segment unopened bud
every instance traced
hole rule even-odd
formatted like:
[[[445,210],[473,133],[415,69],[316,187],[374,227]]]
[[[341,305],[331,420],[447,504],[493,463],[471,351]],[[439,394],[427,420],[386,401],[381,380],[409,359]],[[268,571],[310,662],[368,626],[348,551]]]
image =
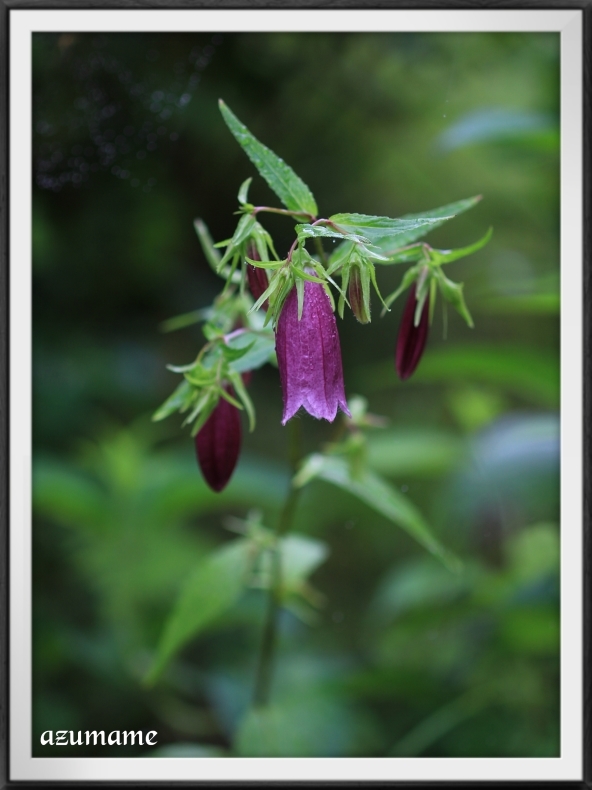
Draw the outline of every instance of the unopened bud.
[[[416,284],[413,283],[405,306],[397,340],[395,359],[396,370],[401,380],[405,380],[411,376],[419,363],[424,350],[427,339],[429,327],[429,294],[423,305],[419,322],[416,327],[414,321],[417,306],[416,291]]]
[[[254,266],[247,262],[246,267],[248,284],[253,298],[257,301],[267,289],[269,285],[267,275],[264,269]],[[248,246],[247,257],[253,260],[261,260],[256,248],[253,244]],[[268,301],[266,300],[261,307],[266,310],[268,306]]]
[[[232,475],[239,457],[241,442],[241,424],[239,410],[222,396],[195,438],[196,451],[198,462],[205,480],[209,486],[216,492],[220,492],[228,483]],[[229,394],[234,394],[232,388],[226,387]]]
[[[370,322],[370,315],[369,292],[367,293],[365,298],[360,269],[357,264],[353,264],[350,269],[348,293],[349,303],[356,318],[360,323],[365,324]]]

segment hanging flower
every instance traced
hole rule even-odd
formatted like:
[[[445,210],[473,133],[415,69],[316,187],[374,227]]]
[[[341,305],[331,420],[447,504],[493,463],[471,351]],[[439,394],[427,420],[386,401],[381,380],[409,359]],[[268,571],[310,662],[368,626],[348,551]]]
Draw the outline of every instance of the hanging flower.
[[[267,289],[269,285],[267,275],[264,269],[253,265],[247,262],[246,267],[247,280],[252,296],[256,302]],[[248,257],[252,260],[260,260],[259,253],[254,245],[249,245],[247,258]],[[262,305],[262,309],[267,310],[268,304],[268,299]]]
[[[401,380],[405,380],[411,376],[419,363],[424,350],[427,339],[429,327],[429,294],[423,305],[419,322],[417,327],[414,322],[417,304],[416,293],[416,284],[412,284],[404,310],[399,330],[397,341],[395,359],[396,370]]]
[[[241,442],[241,424],[239,410],[221,396],[215,408],[196,436],[195,443],[198,462],[205,480],[214,491],[219,492],[225,488],[231,478],[239,457]],[[225,386],[230,395],[234,394],[231,387]]]
[[[321,283],[305,281],[304,287],[302,316],[298,319],[298,300],[296,287],[292,288],[282,308],[276,330],[276,349],[283,396],[284,409],[282,419],[282,425],[293,417],[301,406],[315,418],[331,421],[335,419],[338,407],[350,417],[345,396],[340,346],[336,323],[329,298]]]

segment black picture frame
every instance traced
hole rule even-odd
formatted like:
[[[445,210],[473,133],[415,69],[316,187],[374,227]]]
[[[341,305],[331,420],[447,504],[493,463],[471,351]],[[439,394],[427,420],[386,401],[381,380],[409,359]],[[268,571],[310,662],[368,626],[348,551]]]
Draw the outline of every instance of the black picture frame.
[[[10,356],[9,348],[10,300],[9,254],[10,234],[9,176],[10,154],[9,123],[10,97],[9,91],[10,15],[13,10],[103,9],[107,10],[176,9],[320,9],[330,11],[357,9],[441,10],[580,10],[583,15],[583,160],[584,164],[583,227],[583,339],[584,357],[582,361],[584,387],[583,486],[583,623],[584,711],[582,752],[584,756],[581,781],[544,783],[555,787],[592,788],[592,548],[591,521],[592,494],[591,483],[591,390],[592,378],[591,289],[592,210],[592,0],[535,0],[519,2],[488,0],[347,0],[302,0],[287,2],[279,0],[150,0],[0,0],[0,46],[2,69],[0,77],[0,152],[1,160],[0,201],[1,232],[0,303],[1,327],[0,352],[3,374],[0,389],[1,440],[0,445],[0,524],[2,535],[0,547],[0,669],[2,676],[0,687],[0,787],[41,786],[47,782],[25,782],[11,780],[9,755],[10,667],[8,658],[10,624],[8,615],[10,574],[9,559],[10,409],[9,394]],[[541,782],[483,782],[469,784],[524,788],[539,787]],[[431,787],[435,785],[462,786],[461,782],[393,782],[388,783],[396,786]],[[102,785],[137,786],[183,784],[179,782],[138,782],[97,782]],[[66,786],[88,786],[96,782],[71,782]],[[346,786],[352,783],[332,781],[319,783]],[[295,784],[288,782],[270,782],[270,784]],[[236,784],[222,781],[210,784]],[[191,782],[197,785],[210,782]]]

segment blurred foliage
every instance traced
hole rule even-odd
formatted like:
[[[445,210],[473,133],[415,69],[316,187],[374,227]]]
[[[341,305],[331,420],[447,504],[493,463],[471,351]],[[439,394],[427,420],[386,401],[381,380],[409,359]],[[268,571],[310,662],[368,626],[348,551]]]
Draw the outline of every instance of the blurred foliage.
[[[554,34],[69,34],[34,35],[34,631],[33,754],[125,756],[146,753],[138,748],[41,748],[38,735],[47,729],[156,729],[160,746],[149,755],[483,756],[556,756],[559,752],[559,479],[558,36]],[[248,713],[266,596],[254,583],[231,590],[200,582],[212,557],[224,555],[248,524],[274,525],[289,483],[277,370],[257,370],[249,387],[258,412],[257,431],[245,437],[239,469],[223,494],[213,494],[200,479],[189,437],[175,421],[154,427],[147,418],[175,386],[164,362],[187,363],[200,345],[199,328],[159,334],[165,319],[207,306],[219,286],[195,238],[193,219],[203,217],[216,240],[231,235],[238,185],[254,171],[225,128],[216,105],[220,97],[311,186],[324,215],[353,210],[396,217],[483,193],[480,205],[435,231],[429,242],[442,249],[470,244],[494,226],[491,244],[454,266],[472,308],[474,331],[450,310],[444,339],[437,310],[425,355],[414,377],[402,386],[394,375],[393,350],[402,304],[363,328],[350,317],[339,323],[348,398],[360,391],[389,425],[368,434],[367,455],[373,480],[389,487],[398,513],[418,514],[434,536],[464,561],[454,574],[393,525],[390,508],[373,505],[372,485],[334,484],[341,458],[303,490],[287,552],[293,585],[282,612],[280,648],[270,709]],[[203,606],[221,612],[175,655],[152,685],[146,683],[170,611],[193,584]],[[302,416],[303,450],[309,454],[334,439],[332,427]],[[292,224],[271,216],[268,228],[288,246]],[[383,294],[399,286],[400,269],[380,271]],[[255,179],[250,199],[267,202],[272,194],[261,179]]]

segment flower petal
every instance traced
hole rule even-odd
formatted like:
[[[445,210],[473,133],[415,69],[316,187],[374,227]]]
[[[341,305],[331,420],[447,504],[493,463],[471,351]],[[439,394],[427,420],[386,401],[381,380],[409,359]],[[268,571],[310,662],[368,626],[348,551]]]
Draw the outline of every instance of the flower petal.
[[[306,281],[304,285],[304,302],[302,316],[299,321],[296,288],[292,289],[286,300],[279,318],[276,333],[276,348],[284,401],[283,424],[293,417],[301,406],[314,417],[331,421],[335,419],[338,407],[350,417],[345,396],[340,346],[336,323],[329,299],[321,284]]]

